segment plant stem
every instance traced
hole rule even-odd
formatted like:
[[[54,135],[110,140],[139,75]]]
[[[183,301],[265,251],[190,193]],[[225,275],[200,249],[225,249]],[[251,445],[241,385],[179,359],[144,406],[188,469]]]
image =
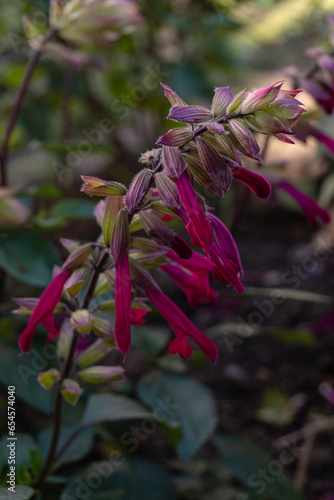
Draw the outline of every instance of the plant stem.
[[[57,390],[55,404],[53,425],[53,429],[51,441],[48,453],[43,467],[34,485],[37,489],[42,483],[47,475],[54,460],[60,434],[61,427],[63,403],[62,388],[62,383],[68,376],[71,370],[76,348],[79,338],[79,333],[75,331],[73,335],[68,355],[60,376],[60,379],[57,386]],[[82,304],[81,308],[85,309],[88,307],[93,295],[96,284],[100,273],[103,269],[103,267],[107,260],[109,255],[106,251],[102,256],[97,264],[96,264],[93,275]]]
[[[36,66],[41,56],[44,45],[56,35],[56,28],[51,28],[49,30],[41,41],[38,49],[33,54],[26,69],[26,71],[19,89],[15,104],[12,109],[7,126],[3,142],[1,149],[0,158],[1,184],[3,186],[7,186],[6,164],[8,153],[10,139],[18,118],[22,106],[23,100],[27,92],[31,77]]]

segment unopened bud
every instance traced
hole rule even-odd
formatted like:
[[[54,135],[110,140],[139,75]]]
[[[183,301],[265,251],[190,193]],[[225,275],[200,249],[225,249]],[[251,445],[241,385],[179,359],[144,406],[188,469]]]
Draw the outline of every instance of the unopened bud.
[[[148,191],[152,181],[153,175],[152,171],[148,169],[143,169],[138,173],[132,181],[127,194],[125,198],[125,203],[129,210],[131,215],[142,200]]]
[[[95,243],[88,243],[83,245],[72,253],[68,257],[62,267],[62,271],[72,271],[75,269],[80,267],[85,262],[95,249]]]
[[[86,349],[80,355],[77,359],[77,365],[81,368],[92,365],[101,359],[108,354],[111,350],[104,342],[102,339],[98,339]]]
[[[127,251],[129,247],[130,234],[129,231],[129,214],[127,210],[123,209],[117,215],[113,229],[112,235],[110,243],[111,252],[114,260],[115,266],[121,258]]]
[[[231,172],[228,166],[226,161],[217,151],[211,144],[204,139],[199,137],[196,141],[200,158],[205,168],[213,180],[219,187],[224,193],[227,193],[231,184],[232,178]]]
[[[75,329],[81,333],[86,334],[90,333],[93,324],[94,318],[94,317],[88,310],[84,309],[80,309],[73,312],[70,320],[72,325]]]
[[[88,276],[88,272],[86,268],[81,268],[74,271],[69,278],[65,284],[64,287],[69,298],[69,299],[73,299],[77,297],[80,293],[87,282]]]
[[[185,102],[179,97],[177,93],[170,88],[170,87],[163,83],[161,83],[162,88],[163,87],[166,98],[167,98],[172,106],[186,106]]]
[[[60,374],[59,370],[53,368],[49,370],[44,372],[39,373],[38,377],[38,381],[42,387],[48,390],[52,389],[56,383],[60,380]]]
[[[155,173],[155,183],[158,190],[159,195],[163,203],[168,206],[175,208],[180,208],[181,202],[175,183],[163,172]]]
[[[72,405],[75,406],[79,398],[83,391],[83,390],[80,386],[75,380],[69,379],[65,379],[62,384],[62,387],[61,392],[65,400]]]
[[[214,117],[210,110],[199,106],[173,106],[170,111],[168,118],[170,119],[187,123],[202,123],[210,120]]]
[[[192,139],[194,134],[192,130],[188,128],[178,128],[169,130],[166,134],[159,138],[156,144],[169,146],[170,147],[180,147],[187,143]]]
[[[172,177],[180,178],[180,177],[186,168],[185,162],[179,149],[172,147],[164,146],[163,149],[162,159],[164,168],[166,174]]]
[[[86,193],[86,194],[98,196],[114,196],[112,195],[120,196],[125,195],[127,191],[126,187],[122,184],[117,182],[104,180],[94,177],[86,176],[82,176],[82,180],[86,183],[82,186],[81,191]]]
[[[215,89],[215,93],[213,98],[211,111],[215,117],[220,117],[226,114],[227,106],[233,101],[234,97],[229,87],[220,87]]]
[[[116,219],[120,211],[124,205],[124,200],[123,196],[111,196],[106,198],[105,202],[103,218],[102,223],[102,230],[105,244],[108,246],[110,245],[111,237]]]
[[[78,378],[82,381],[90,383],[100,383],[120,381],[125,379],[125,371],[123,367],[117,366],[93,366],[78,372]]]

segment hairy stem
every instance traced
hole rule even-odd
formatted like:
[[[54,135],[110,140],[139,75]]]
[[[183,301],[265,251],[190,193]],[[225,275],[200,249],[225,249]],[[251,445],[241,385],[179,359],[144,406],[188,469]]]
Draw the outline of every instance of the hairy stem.
[[[62,370],[59,382],[58,383],[55,404],[53,426],[52,437],[48,453],[43,467],[34,485],[35,489],[41,485],[48,473],[53,463],[59,439],[61,427],[62,419],[63,400],[62,393],[62,383],[68,376],[71,370],[76,349],[79,337],[79,333],[75,331],[73,335],[68,355]],[[109,255],[106,251],[96,265],[88,288],[82,304],[81,308],[85,309],[88,307],[93,295],[96,284],[100,273],[103,269]]]
[[[18,118],[24,98],[28,89],[32,74],[35,68],[38,63],[45,45],[48,42],[56,35],[56,30],[52,27],[46,34],[42,40],[38,49],[33,54],[28,65],[17,95],[16,101],[12,109],[6,129],[1,149],[0,158],[1,184],[3,186],[7,186],[7,178],[6,165],[10,139]]]

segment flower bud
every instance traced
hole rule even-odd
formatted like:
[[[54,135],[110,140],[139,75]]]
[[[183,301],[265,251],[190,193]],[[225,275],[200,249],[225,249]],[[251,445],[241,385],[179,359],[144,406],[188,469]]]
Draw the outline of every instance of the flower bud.
[[[166,98],[167,98],[172,106],[186,106],[185,102],[173,91],[170,87],[163,83],[161,83],[162,88],[163,87]]]
[[[93,325],[94,317],[88,310],[84,309],[80,309],[73,312],[70,320],[72,325],[75,329],[81,333],[86,335],[86,334],[90,333],[91,330]]]
[[[75,406],[79,398],[83,391],[83,390],[80,386],[75,380],[71,379],[65,379],[62,384],[62,387],[61,392],[65,400],[72,405]]]
[[[121,258],[127,251],[129,247],[130,234],[129,231],[129,214],[127,210],[123,209],[117,215],[113,229],[112,235],[110,243],[111,252],[116,266]]]
[[[67,359],[69,352],[72,339],[74,331],[72,324],[71,326],[70,318],[65,318],[60,328],[60,335],[57,341],[57,357],[64,360]]]
[[[246,94],[242,102],[240,109],[240,113],[244,114],[251,113],[258,110],[262,109],[267,106],[275,100],[278,95],[281,88],[283,82],[277,82],[267,87],[253,90]]]
[[[112,196],[114,195],[118,196],[125,195],[127,191],[126,187],[122,184],[117,182],[103,180],[95,177],[85,176],[81,176],[85,184],[82,186],[81,191],[86,193],[86,194],[98,196]]]
[[[39,373],[38,377],[38,381],[43,388],[49,390],[53,388],[56,383],[60,380],[60,374],[59,370],[53,368],[49,370],[44,372]]]
[[[96,317],[94,320],[92,328],[95,335],[102,339],[109,347],[115,347],[114,332],[113,328],[110,322],[106,319]]]
[[[213,98],[211,111],[215,117],[220,117],[226,114],[227,106],[233,101],[234,97],[229,87],[220,87],[215,89],[215,93]]]
[[[227,122],[234,136],[237,141],[237,149],[240,149],[241,152],[250,157],[262,162],[260,154],[260,148],[255,138],[253,133],[247,128],[241,119],[232,119]]]
[[[186,165],[184,161],[181,153],[178,148],[163,146],[162,160],[163,164],[166,174],[172,177],[180,178],[186,167]]]
[[[159,195],[163,203],[167,206],[175,208],[181,208],[181,201],[179,197],[177,189],[174,182],[163,172],[159,172],[155,174],[155,183],[158,190]]]
[[[202,163],[195,158],[187,154],[184,155],[184,156],[188,169],[197,183],[203,187],[223,197],[224,193],[222,190],[213,180],[210,176],[207,171],[202,164]]]
[[[68,271],[72,271],[77,268],[81,266],[85,262],[95,249],[95,243],[88,243],[83,245],[76,250],[72,253],[70,255],[66,260],[62,267],[62,272]]]
[[[226,113],[226,114],[230,115],[231,114],[236,113],[239,111],[241,103],[242,103],[246,90],[243,90],[231,101],[227,108]]]
[[[124,206],[124,201],[123,196],[111,196],[106,198],[105,203],[103,216],[102,223],[102,230],[105,244],[109,247],[110,243],[111,237],[116,219],[119,212]]]
[[[229,168],[225,159],[217,152],[215,148],[210,145],[205,139],[199,137],[196,141],[200,158],[205,168],[214,182],[225,193],[228,191],[232,180],[231,172]]]
[[[114,382],[126,379],[125,378],[125,371],[123,367],[117,366],[92,366],[78,372],[78,377],[81,381],[91,383],[99,383]]]
[[[77,297],[80,293],[87,282],[88,277],[88,273],[86,268],[81,268],[74,271],[68,279],[64,286],[69,299],[73,299]]]
[[[169,130],[166,134],[159,138],[156,144],[169,146],[170,147],[180,147],[187,143],[192,139],[194,134],[192,130],[188,128],[178,128]]]
[[[147,193],[151,184],[153,178],[153,174],[151,170],[147,169],[143,169],[138,173],[132,181],[127,194],[125,198],[125,203],[129,210],[131,215]]]
[[[203,107],[197,106],[173,106],[170,111],[168,118],[177,121],[188,123],[202,123],[211,120],[213,117],[211,111]]]
[[[92,365],[101,359],[108,354],[112,349],[106,345],[102,339],[97,339],[94,343],[89,346],[85,351],[83,351],[77,359],[77,365],[81,368]]]
[[[139,215],[144,229],[148,236],[156,240],[162,244],[170,247],[175,236],[172,230],[167,227],[155,214],[147,211],[141,211]]]

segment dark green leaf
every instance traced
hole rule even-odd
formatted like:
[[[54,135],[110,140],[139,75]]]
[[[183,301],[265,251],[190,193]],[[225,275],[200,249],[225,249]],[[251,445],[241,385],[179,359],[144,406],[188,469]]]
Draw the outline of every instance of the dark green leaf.
[[[148,418],[153,415],[141,405],[135,401],[125,396],[104,393],[102,394],[93,394],[89,397],[81,425],[88,425],[108,421],[127,420],[141,418]]]
[[[154,410],[154,414],[165,423],[175,427],[175,425],[181,425],[182,437],[177,444],[177,453],[182,460],[187,460],[196,453],[202,444],[211,436],[216,426],[216,410],[213,397],[208,389],[197,381],[177,374],[154,371],[148,374],[140,383],[138,389],[138,394],[141,400],[148,405]]]
[[[149,462],[142,460],[135,460],[130,463],[126,462],[124,457],[120,456],[116,459],[111,455],[110,459],[102,462],[96,462],[88,469],[78,476],[66,487],[61,496],[62,500],[71,500],[91,497],[97,500],[177,500],[177,496],[173,485],[170,478],[164,470],[157,466]]]
[[[71,442],[66,450],[59,460],[60,463],[68,463],[80,460],[86,456],[90,451],[93,445],[94,437],[94,430],[89,427],[81,430]],[[78,426],[66,426],[61,429],[60,437],[57,448],[56,455],[69,440],[78,430]],[[41,451],[44,456],[47,454],[52,434],[52,428],[48,429],[43,429],[38,436],[38,443]]]
[[[0,380],[5,386],[14,385],[16,389],[16,393],[17,397],[22,399],[32,406],[46,413],[51,413],[53,409],[53,392],[47,391],[41,387],[37,380],[38,373],[48,366],[41,353],[37,353],[33,348],[31,352],[20,357],[21,352],[18,348],[14,348],[1,343],[0,346],[2,357],[0,368]]]
[[[47,285],[50,281],[52,269],[55,264],[60,264],[60,258],[58,252],[50,241],[42,234],[37,231],[25,229],[12,230],[4,229],[0,229],[0,233],[2,236],[0,240],[0,266],[13,276],[21,281],[32,285],[43,286]]]
[[[250,488],[258,495],[265,493],[270,498],[277,500],[303,500],[304,498],[300,493],[295,490],[289,478],[285,475],[283,463],[279,460],[272,457],[266,452],[252,443],[244,439],[232,436],[218,436],[217,441],[218,447],[227,465],[231,471],[242,483]]]

